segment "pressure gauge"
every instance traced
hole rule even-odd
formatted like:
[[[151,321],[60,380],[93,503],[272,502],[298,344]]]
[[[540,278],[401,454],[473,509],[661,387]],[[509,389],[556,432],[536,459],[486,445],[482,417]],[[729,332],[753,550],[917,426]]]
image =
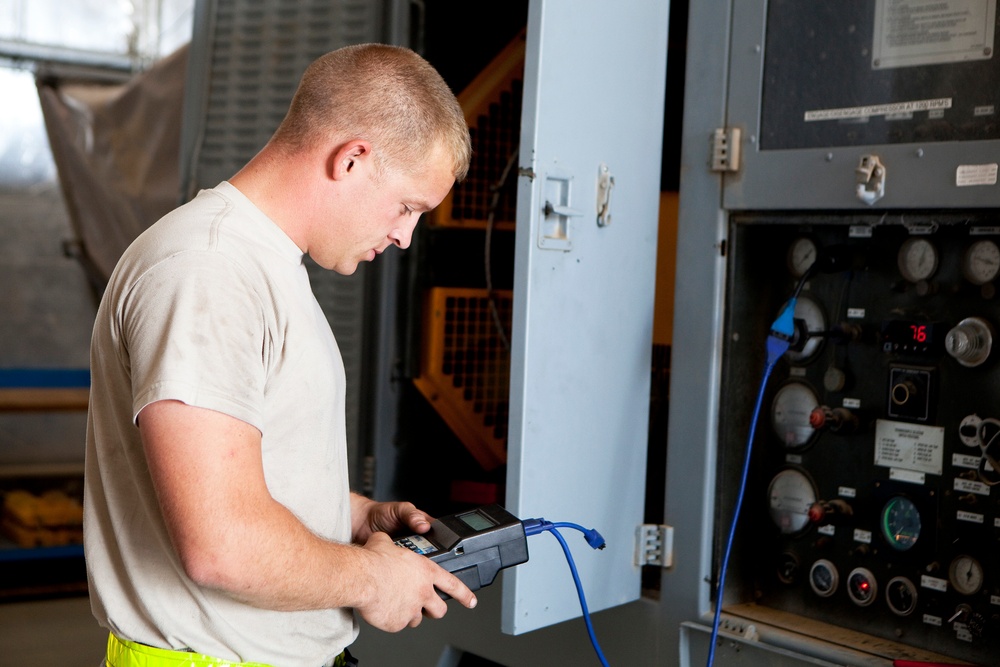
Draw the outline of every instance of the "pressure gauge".
[[[787,585],[793,584],[798,577],[799,571],[799,562],[797,556],[791,552],[784,552],[778,558],[776,568],[777,578],[783,583]]]
[[[953,560],[949,568],[949,580],[953,588],[962,595],[973,595],[979,591],[984,581],[984,573],[983,568],[979,561],[970,555],[960,555]]]
[[[772,427],[779,440],[789,449],[798,449],[808,444],[816,432],[810,421],[810,414],[820,404],[817,396],[809,386],[801,382],[793,381],[782,386],[775,395],[772,406]]]
[[[803,472],[791,468],[780,471],[771,481],[768,491],[770,517],[783,534],[794,534],[800,532],[809,525],[809,509],[816,501],[816,492],[813,483]]]
[[[964,417],[959,426],[958,432],[960,441],[967,447],[980,447],[982,441],[980,439],[980,430],[983,424],[983,419],[975,414],[971,414]]]
[[[895,577],[889,581],[886,587],[886,602],[892,612],[900,616],[908,616],[916,609],[918,597],[917,589],[911,580],[905,577]]]
[[[895,496],[886,503],[882,511],[881,520],[882,533],[891,547],[898,551],[907,551],[915,545],[919,537],[922,525],[920,513],[915,504],[908,498],[904,496]]]
[[[800,338],[808,333],[818,333],[826,330],[826,321],[822,310],[817,302],[807,296],[800,296],[797,301],[793,313],[794,320],[801,321],[804,326],[804,331],[797,325],[791,348],[784,355],[787,360],[793,363],[806,361],[812,358],[818,351],[824,340],[819,336],[812,336],[800,341]]]
[[[815,562],[810,569],[809,578],[809,582],[812,589],[819,597],[830,597],[835,593],[839,583],[839,574],[835,565],[827,559],[820,559]]]
[[[904,242],[900,248],[897,259],[900,272],[907,281],[914,283],[929,279],[937,269],[938,263],[938,252],[935,246],[928,239],[920,237],[911,237]]]
[[[814,263],[817,257],[817,248],[814,242],[810,239],[803,237],[793,240],[789,248],[787,258],[788,267],[793,277],[797,279],[802,277]]]
[[[863,567],[859,567],[852,570],[847,579],[847,589],[848,595],[853,602],[860,606],[868,606],[876,599],[877,593],[877,582],[871,571]]]
[[[962,264],[963,275],[967,280],[976,285],[982,285],[994,280],[1000,271],[1000,249],[995,242],[988,240],[978,240],[969,247],[964,256]]]

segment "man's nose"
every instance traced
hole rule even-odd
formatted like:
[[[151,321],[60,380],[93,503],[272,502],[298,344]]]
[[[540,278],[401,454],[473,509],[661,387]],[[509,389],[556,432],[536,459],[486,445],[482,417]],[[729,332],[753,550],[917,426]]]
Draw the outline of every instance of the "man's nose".
[[[412,235],[416,225],[416,221],[412,224],[399,227],[389,234],[389,238],[400,248],[405,250],[409,247],[412,239]]]

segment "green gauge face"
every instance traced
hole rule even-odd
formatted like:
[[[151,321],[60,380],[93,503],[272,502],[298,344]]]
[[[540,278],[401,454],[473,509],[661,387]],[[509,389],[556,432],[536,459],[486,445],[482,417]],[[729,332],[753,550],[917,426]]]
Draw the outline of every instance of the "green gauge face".
[[[883,534],[890,546],[899,551],[907,551],[915,545],[919,537],[922,525],[919,510],[911,500],[903,496],[896,496],[889,500],[882,511],[881,524]]]

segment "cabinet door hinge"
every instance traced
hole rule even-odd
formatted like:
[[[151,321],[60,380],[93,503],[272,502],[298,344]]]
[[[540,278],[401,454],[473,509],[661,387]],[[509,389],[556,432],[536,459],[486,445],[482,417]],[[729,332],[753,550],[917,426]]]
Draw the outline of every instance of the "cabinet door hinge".
[[[741,130],[737,128],[718,128],[713,134],[711,167],[712,171],[721,172],[737,172],[740,167],[740,148]]]
[[[665,525],[643,524],[638,527],[636,539],[636,564],[640,566],[651,565],[667,568],[673,567],[673,527]]]

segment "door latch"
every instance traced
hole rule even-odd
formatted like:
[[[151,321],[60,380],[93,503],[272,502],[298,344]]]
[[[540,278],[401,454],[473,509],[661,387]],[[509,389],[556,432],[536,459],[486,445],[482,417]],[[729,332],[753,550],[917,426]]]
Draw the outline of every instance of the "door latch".
[[[863,155],[855,171],[856,181],[856,196],[864,203],[872,205],[884,196],[885,192],[886,169],[877,155]]]
[[[571,206],[571,185],[572,177],[566,174],[555,174],[549,173],[543,179],[543,189],[544,204],[542,208],[543,217],[540,221],[537,241],[540,248],[546,250],[570,251],[572,247],[570,219],[584,216],[584,212]]]
[[[614,178],[606,164],[601,163],[599,170],[597,188],[597,223],[600,228],[611,224],[610,202],[611,196],[615,183]]]

